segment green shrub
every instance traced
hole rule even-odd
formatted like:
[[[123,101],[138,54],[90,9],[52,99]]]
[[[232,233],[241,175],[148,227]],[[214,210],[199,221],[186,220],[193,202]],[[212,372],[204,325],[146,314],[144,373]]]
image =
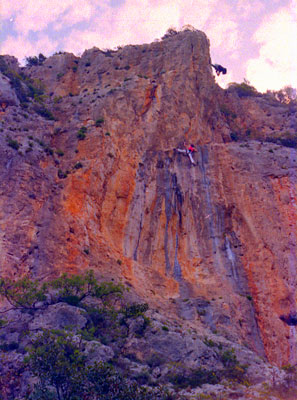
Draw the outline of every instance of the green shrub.
[[[6,298],[11,305],[17,309],[34,309],[37,303],[46,299],[45,292],[46,294],[46,284],[39,284],[39,282],[30,280],[29,278],[23,278],[19,280],[15,281],[8,279],[5,280],[1,278],[0,281],[0,296]]]
[[[26,66],[35,66],[42,65],[46,59],[46,58],[41,52],[38,57],[36,56],[30,57],[26,57]]]
[[[100,127],[104,122],[104,118],[100,118],[96,120],[95,125],[96,127]]]
[[[26,57],[26,66],[37,66],[38,64],[38,58],[37,56],[33,56],[31,57]]]
[[[51,111],[46,108],[46,107],[42,105],[43,106],[36,107],[34,108],[36,113],[37,113],[41,116],[49,120],[53,120],[55,119]]]
[[[227,350],[222,353],[221,358],[222,361],[224,366],[227,367],[234,366],[238,363],[237,360],[235,353],[235,351],[233,348]]]
[[[8,146],[16,150],[18,150],[20,147],[21,146],[19,142],[18,144],[18,141],[13,139],[9,137],[7,137],[7,142]]]
[[[77,134],[77,138],[80,140],[84,140],[86,136],[87,128],[84,126],[83,126],[78,130]]]
[[[53,100],[54,104],[57,104],[61,102],[62,98],[62,96],[55,96]]]
[[[56,152],[56,154],[60,157],[64,156],[64,152],[60,149],[57,149]]]
[[[4,327],[7,323],[7,321],[3,319],[0,319],[0,328]]]
[[[237,133],[235,132],[231,132],[230,137],[232,141],[238,141],[239,138]]]
[[[67,178],[67,172],[63,172],[63,170],[59,169],[58,170],[58,177],[61,179],[63,179]]]
[[[33,341],[26,362],[27,367],[38,380],[29,399],[34,400],[77,400],[81,399],[92,400],[173,400],[177,397],[171,394],[166,389],[158,388],[151,389],[142,387],[136,382],[129,380],[119,373],[110,365],[106,363],[96,363],[92,366],[87,366],[85,356],[82,352],[80,345],[68,332],[60,331],[52,332],[44,330],[42,334],[36,337]],[[146,384],[150,380],[148,376],[143,375]]]
[[[205,338],[203,341],[204,344],[209,347],[215,347],[217,345],[213,340],[209,339],[206,337]]]
[[[78,67],[76,65],[72,67],[73,72],[77,72]]]
[[[81,302],[85,298],[89,296],[98,298],[102,299],[111,295],[112,294],[116,294],[117,296],[121,296],[124,289],[123,285],[119,284],[115,284],[111,282],[103,282],[98,284],[95,278],[93,270],[89,270],[83,275],[76,275],[70,276],[64,273],[62,276],[54,280],[50,284],[50,286],[58,290],[58,296],[62,298],[68,296],[78,296]]]
[[[218,375],[216,371],[208,370],[206,370],[202,368],[198,368],[198,369],[191,371],[190,375],[188,379],[189,386],[194,387],[200,386],[204,384],[217,384],[220,380]]]
[[[26,362],[32,372],[39,380],[37,387],[34,390],[39,389],[46,390],[55,394],[55,399],[73,399],[82,395],[85,387],[86,369],[85,362],[85,358],[78,345],[74,342],[69,333],[62,332],[54,333],[45,330],[32,342],[32,346],[29,350],[29,355],[26,359]]]
[[[77,134],[77,138],[80,140],[84,140],[86,138],[86,134],[79,131]]]
[[[73,168],[75,169],[79,169],[83,167],[83,164],[81,162],[77,162],[74,166]]]
[[[46,146],[44,150],[46,154],[53,155],[54,153],[53,149],[47,146]]]
[[[295,148],[297,148],[297,135],[292,135],[288,134],[281,137],[279,139],[280,144],[286,147]]]
[[[198,386],[202,386],[204,384],[217,384],[220,380],[218,372],[212,370],[208,370],[201,368],[196,369],[188,370],[181,370],[174,373],[169,373],[168,380],[173,384],[179,388],[186,388],[189,386],[193,388]]]
[[[126,319],[127,318],[136,318],[134,317],[142,316],[148,309],[149,308],[147,303],[142,303],[144,304],[133,304],[125,307],[122,311]]]
[[[162,330],[168,332],[169,330],[170,329],[166,326],[162,326]]]
[[[45,147],[46,145],[44,141],[42,140],[36,139],[36,141],[41,147]]]
[[[255,96],[259,95],[259,94],[255,88],[256,87],[251,86],[248,81],[246,81],[239,84],[240,83],[230,83],[228,86],[228,91],[237,93],[237,94],[240,98],[244,97],[248,97]]]
[[[17,350],[19,348],[19,344],[16,342],[12,342],[10,343],[5,343],[1,345],[0,346],[0,350],[7,352],[10,351]]]
[[[73,295],[70,295],[66,296],[60,297],[60,301],[64,302],[72,306],[78,307],[80,304],[80,300],[79,296]]]

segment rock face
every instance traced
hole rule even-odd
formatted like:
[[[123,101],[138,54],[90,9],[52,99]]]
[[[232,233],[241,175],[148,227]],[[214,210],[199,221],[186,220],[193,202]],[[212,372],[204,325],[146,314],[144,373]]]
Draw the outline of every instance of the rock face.
[[[17,105],[20,103],[19,102],[16,95],[14,91],[11,87],[10,84],[9,79],[2,74],[0,72],[0,104],[11,105]]]
[[[280,365],[297,362],[295,324],[285,322],[296,318],[296,149],[254,140],[257,133],[264,139],[276,133],[296,131],[296,110],[266,102],[263,98],[240,98],[222,91],[216,84],[211,71],[208,40],[201,31],[181,33],[150,45],[127,46],[117,51],[88,50],[79,58],[69,54],[58,54],[46,60],[43,65],[25,68],[23,72],[31,78],[42,82],[48,97],[41,99],[45,107],[52,111],[55,121],[33,112],[40,103],[30,104],[26,110],[12,102],[0,119],[0,216],[1,275],[15,277],[28,273],[42,279],[66,271],[71,273],[92,268],[97,274],[120,279],[132,286],[136,293],[165,315],[182,319],[195,326],[202,326],[248,347],[271,362]],[[176,151],[185,141],[196,146],[195,167],[186,155]],[[247,142],[231,141],[235,124],[240,138],[247,131],[252,132]],[[9,138],[22,145],[14,149]],[[232,122],[227,113],[233,112]]]

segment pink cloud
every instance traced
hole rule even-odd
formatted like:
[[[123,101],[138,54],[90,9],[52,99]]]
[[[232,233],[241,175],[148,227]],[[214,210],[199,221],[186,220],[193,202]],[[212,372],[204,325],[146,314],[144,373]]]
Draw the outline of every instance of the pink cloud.
[[[27,0],[23,2],[14,2],[17,3],[22,3],[22,6],[12,6],[10,10],[5,12],[3,16],[8,17],[14,13],[17,13],[15,20],[15,27],[18,32],[26,35],[31,30],[35,32],[44,30],[51,22],[61,22],[67,26],[91,18],[95,11],[95,2],[92,0],[38,0],[40,1],[32,0]]]
[[[0,50],[1,54],[8,54],[13,55],[18,58],[19,62],[22,62],[26,57],[36,55],[42,53],[47,56],[53,53],[56,49],[57,43],[48,38],[46,35],[42,35],[38,41],[33,42],[20,36],[18,38],[10,37],[1,45]]]
[[[8,0],[5,5],[4,2],[1,4],[0,5],[0,18],[2,19],[6,19],[10,18],[15,14],[19,12],[24,8],[25,8],[24,2],[18,1],[12,1]]]
[[[93,19],[89,32],[82,32],[78,30],[72,32],[71,36],[65,40],[65,48],[72,48],[74,45],[74,51],[82,51],[86,48],[96,46],[103,48],[112,47],[119,45],[134,44],[153,41],[156,38],[162,36],[170,25],[178,25],[180,15],[178,6],[169,4],[163,1],[154,6],[150,1],[146,0],[140,2],[132,0],[127,0],[123,6],[117,9],[110,8],[106,7],[103,14]]]
[[[245,18],[255,15],[264,10],[264,5],[261,1],[257,0],[248,0],[250,1],[242,0],[238,0],[237,5],[237,11],[241,16]]]
[[[268,88],[277,90],[290,83],[293,87],[297,87],[297,61],[296,57],[297,51],[297,8],[293,13],[289,7],[279,10],[264,21],[260,27],[255,33],[253,38],[260,46],[259,57],[249,60],[247,64],[247,78],[260,90],[265,90]]]
[[[118,8],[112,8],[105,4],[104,11],[90,22],[89,32],[82,32],[78,30],[72,32],[71,36],[65,39],[65,43],[64,48],[71,49],[75,52],[80,52],[87,48],[95,45],[102,48],[113,47],[117,45],[134,44],[153,41],[153,40],[162,36],[171,25],[180,28],[185,24],[191,24],[199,29],[203,29],[214,41],[214,46],[220,46],[223,42],[227,51],[233,50],[238,46],[239,40],[239,36],[237,25],[234,21],[231,8],[222,4],[218,7],[219,0],[201,0],[197,2],[193,0],[189,1],[177,0],[174,2],[167,0],[144,0],[141,2],[134,0],[126,0],[124,4]],[[209,22],[212,18],[213,22]]]

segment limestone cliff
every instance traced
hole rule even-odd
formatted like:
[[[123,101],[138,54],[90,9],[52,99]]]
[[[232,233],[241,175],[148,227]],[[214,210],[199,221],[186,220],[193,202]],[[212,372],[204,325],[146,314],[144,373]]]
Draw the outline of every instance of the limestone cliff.
[[[211,70],[208,39],[201,31],[181,33],[158,42],[137,46],[127,46],[116,51],[87,50],[80,58],[68,53],[53,55],[41,65],[19,69],[12,59],[4,58],[16,75],[23,74],[19,88],[8,86],[8,77],[0,73],[0,101],[2,108],[0,119],[0,253],[1,275],[15,277],[28,273],[41,279],[58,274],[62,271],[76,272],[92,268],[97,274],[123,280],[154,308],[169,317],[182,319],[192,326],[201,326],[249,348],[278,366],[296,362],[295,325],[290,322],[296,315],[296,149],[264,141],[283,132],[296,133],[296,110],[266,101],[263,97],[240,98],[235,94],[218,88]],[[35,93],[35,100],[28,102],[19,95],[26,92],[29,78],[47,94]],[[188,157],[175,151],[186,142],[196,145],[195,166],[191,165]]]

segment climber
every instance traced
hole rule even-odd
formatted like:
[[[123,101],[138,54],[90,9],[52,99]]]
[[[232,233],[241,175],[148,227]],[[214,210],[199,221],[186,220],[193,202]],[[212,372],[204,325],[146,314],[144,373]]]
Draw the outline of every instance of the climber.
[[[196,165],[195,162],[193,158],[193,153],[197,151],[194,145],[192,144],[188,146],[185,145],[185,142],[184,144],[186,148],[187,149],[177,149],[178,152],[183,153],[188,155],[192,164],[192,165]]]
[[[225,75],[227,73],[227,69],[222,66],[218,64],[211,64],[211,65],[215,70],[217,75],[219,76],[221,72],[222,73]]]

